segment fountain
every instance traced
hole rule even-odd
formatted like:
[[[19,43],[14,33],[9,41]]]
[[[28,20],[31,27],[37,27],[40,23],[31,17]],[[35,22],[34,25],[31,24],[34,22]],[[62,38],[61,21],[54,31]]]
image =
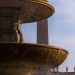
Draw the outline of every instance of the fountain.
[[[39,21],[45,19],[49,17],[53,14],[55,10],[54,10],[53,6],[52,6],[47,2],[49,1],[43,0],[0,0],[0,75],[31,75],[35,72],[40,69],[41,70],[46,70],[50,68],[50,67],[53,68],[58,66],[64,61],[67,56],[68,52],[64,49],[59,47],[54,46],[50,46],[43,44],[32,44],[24,43],[23,37],[20,29],[21,28],[21,24],[24,23]]]

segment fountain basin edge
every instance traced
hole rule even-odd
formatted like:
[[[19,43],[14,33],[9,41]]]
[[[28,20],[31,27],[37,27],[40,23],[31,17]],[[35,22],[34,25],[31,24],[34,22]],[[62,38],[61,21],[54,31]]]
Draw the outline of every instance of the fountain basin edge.
[[[9,63],[12,62],[20,62],[21,64],[21,62],[25,63],[26,67],[32,67],[36,68],[36,66],[42,68],[46,68],[48,67],[46,66],[51,67],[53,68],[58,66],[63,63],[66,58],[68,54],[68,53],[65,49],[58,47],[54,46],[50,46],[42,44],[35,44],[21,43],[0,43],[0,64],[7,62]],[[27,66],[28,65],[30,66]]]

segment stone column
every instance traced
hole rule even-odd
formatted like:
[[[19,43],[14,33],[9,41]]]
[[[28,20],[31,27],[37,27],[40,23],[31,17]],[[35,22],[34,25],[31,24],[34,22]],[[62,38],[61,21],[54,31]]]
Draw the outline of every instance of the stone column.
[[[23,42],[23,39],[21,31],[20,32],[22,20],[21,14],[21,10],[17,8],[13,7],[0,7],[0,40],[1,44],[3,42]]]
[[[44,44],[48,44],[48,19],[44,19],[46,20],[38,21],[37,24],[37,43]]]

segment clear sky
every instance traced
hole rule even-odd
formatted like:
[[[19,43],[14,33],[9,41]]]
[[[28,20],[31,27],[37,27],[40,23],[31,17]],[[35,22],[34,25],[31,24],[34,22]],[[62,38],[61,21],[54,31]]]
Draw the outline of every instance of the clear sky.
[[[55,12],[53,16],[51,17],[49,17],[48,22],[49,41],[49,45],[53,45],[61,47],[66,49],[69,53],[68,57],[67,58],[63,64],[59,67],[60,69],[60,71],[65,71],[66,67],[65,69],[66,65],[69,69],[69,71],[74,71],[73,69],[75,65],[75,0],[49,0],[49,3],[53,5],[55,9]],[[36,23],[30,23],[26,24],[23,24],[22,27],[22,32],[26,43],[37,43],[37,28]]]

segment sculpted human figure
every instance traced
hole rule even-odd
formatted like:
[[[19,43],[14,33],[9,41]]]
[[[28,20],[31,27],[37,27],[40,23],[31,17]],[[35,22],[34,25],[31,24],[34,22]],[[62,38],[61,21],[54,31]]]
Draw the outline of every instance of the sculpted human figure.
[[[18,42],[24,42],[23,37],[21,31],[21,21],[19,20],[18,22],[14,24],[14,28],[17,34],[18,40]]]

